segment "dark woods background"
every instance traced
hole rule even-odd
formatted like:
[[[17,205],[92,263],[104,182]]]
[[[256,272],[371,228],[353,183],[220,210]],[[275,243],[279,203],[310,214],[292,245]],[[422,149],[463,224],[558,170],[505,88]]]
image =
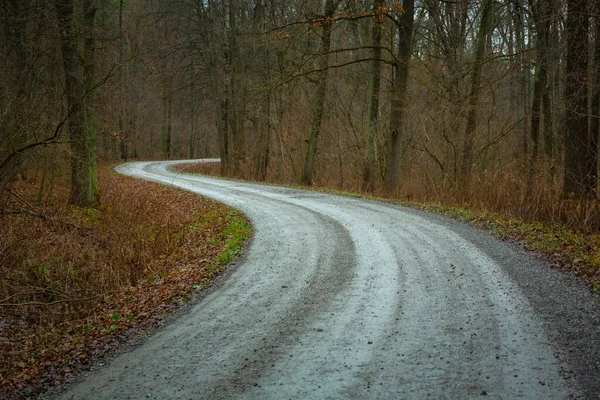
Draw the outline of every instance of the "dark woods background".
[[[250,179],[335,187],[347,190],[390,194],[409,200],[459,203],[533,219],[571,224],[587,230],[597,228],[597,202],[581,200],[597,198],[597,165],[600,94],[600,2],[579,0],[406,0],[398,2],[349,0],[257,1],[53,0],[0,1],[0,177],[5,198],[15,180],[35,176],[40,180],[39,202],[49,195],[56,176],[70,175],[72,204],[93,205],[100,201],[95,160],[110,160],[220,157],[222,174]]]

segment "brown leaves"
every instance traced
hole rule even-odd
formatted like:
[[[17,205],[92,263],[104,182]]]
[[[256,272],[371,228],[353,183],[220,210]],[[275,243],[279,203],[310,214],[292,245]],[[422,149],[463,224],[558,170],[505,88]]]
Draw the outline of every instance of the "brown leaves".
[[[6,216],[0,220],[0,245],[3,250],[0,260],[0,300],[9,298],[14,303],[34,302],[42,304],[23,307],[0,307],[0,375],[0,398],[10,398],[34,394],[83,368],[92,360],[111,350],[132,335],[144,334],[175,309],[189,301],[200,286],[205,287],[225,267],[209,268],[217,264],[230,239],[223,234],[231,225],[231,211],[224,206],[192,194],[155,184],[118,176],[106,168],[101,173],[102,204],[99,209],[66,208],[58,202],[38,210],[54,218],[43,219],[28,215]],[[17,189],[26,197],[35,198],[36,182],[25,182]],[[68,194],[67,189],[57,188],[61,193],[65,205]],[[91,298],[95,300],[76,301],[83,298]]]

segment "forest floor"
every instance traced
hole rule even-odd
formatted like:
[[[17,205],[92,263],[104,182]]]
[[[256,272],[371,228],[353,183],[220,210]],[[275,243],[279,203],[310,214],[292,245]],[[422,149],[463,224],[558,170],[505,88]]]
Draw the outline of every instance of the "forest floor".
[[[251,231],[248,221],[236,211],[206,198],[162,185],[119,176],[106,165],[100,170],[101,204],[95,208],[66,207],[68,196],[68,177],[57,178],[52,188],[46,184],[38,196],[42,176],[33,176],[4,189],[0,222],[0,398],[34,398],[46,389],[72,377],[113,352],[121,345],[133,338],[148,335],[175,311],[203,293],[237,256]]]
[[[593,292],[600,294],[600,233],[578,230],[559,224],[549,224],[536,221],[527,221],[514,215],[505,215],[466,205],[449,205],[432,202],[403,201],[392,197],[378,197],[365,194],[344,192],[334,187],[320,186],[313,187],[300,187],[304,189],[322,191],[348,196],[391,202],[409,207],[442,215],[465,222],[487,231],[504,240],[518,243],[524,247],[541,255],[552,265],[566,273],[580,277],[587,283]],[[212,163],[181,164],[173,167],[176,171],[219,177],[219,164]],[[572,208],[578,207],[578,203],[572,202]]]

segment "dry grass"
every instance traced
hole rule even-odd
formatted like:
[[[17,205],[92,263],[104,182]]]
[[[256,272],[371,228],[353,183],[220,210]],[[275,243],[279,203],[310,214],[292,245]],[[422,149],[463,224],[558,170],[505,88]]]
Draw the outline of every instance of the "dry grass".
[[[187,301],[196,290],[209,284],[211,280],[238,251],[242,240],[249,235],[249,227],[241,216],[222,205],[185,192],[159,185],[118,176],[105,167],[101,172],[102,204],[98,209],[66,208],[67,191],[63,185],[56,185],[52,202],[43,206],[33,206],[37,193],[37,182],[33,180],[16,184],[3,208],[4,213],[0,219],[0,397],[18,397],[37,393],[41,387],[71,374],[94,357],[112,347],[132,330],[139,332],[154,324],[175,307]]]
[[[521,172],[515,169],[506,169],[495,173],[485,172],[478,176],[468,196],[459,189],[433,184],[423,184],[419,185],[409,183],[400,190],[400,198],[414,201],[458,206],[484,212],[491,212],[521,219],[526,222],[538,222],[548,225],[566,227],[575,231],[589,234],[600,233],[600,203],[596,200],[563,199],[561,191],[561,174],[557,173],[553,176],[548,173],[538,173],[529,189]]]

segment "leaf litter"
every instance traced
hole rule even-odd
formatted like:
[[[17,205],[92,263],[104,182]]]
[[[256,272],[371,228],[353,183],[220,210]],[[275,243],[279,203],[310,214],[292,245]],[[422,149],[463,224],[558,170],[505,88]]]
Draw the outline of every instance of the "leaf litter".
[[[119,176],[106,167],[101,172],[102,203],[95,209],[65,207],[68,191],[66,185],[57,185],[53,199],[38,206],[34,205],[38,182],[34,179],[16,184],[13,189],[23,201],[11,197],[0,222],[0,398],[35,398],[48,389],[88,369],[93,362],[112,353],[121,345],[132,338],[146,335],[176,310],[200,294],[234,261],[252,232],[248,221],[236,211],[206,198],[162,185]]]

